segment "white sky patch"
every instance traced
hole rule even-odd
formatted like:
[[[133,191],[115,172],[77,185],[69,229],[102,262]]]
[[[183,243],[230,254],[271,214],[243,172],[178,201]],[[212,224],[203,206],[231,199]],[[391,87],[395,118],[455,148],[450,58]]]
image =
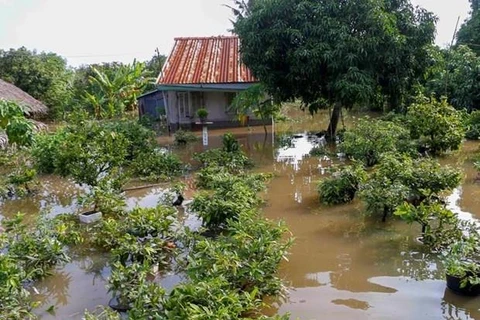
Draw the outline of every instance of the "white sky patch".
[[[138,0],[134,1],[118,0],[0,0],[0,48],[6,49],[23,46],[41,51],[51,51],[66,57],[70,65],[77,66],[81,64],[109,61],[131,62],[135,58],[142,60],[150,59],[154,55],[157,46],[162,54],[169,55],[175,37],[186,36],[212,36],[229,34],[231,13],[224,5],[234,1],[228,0]],[[451,41],[457,17],[461,16],[461,22],[468,16],[468,0],[413,0],[413,4],[418,4],[436,13],[439,18],[437,44],[444,45]]]

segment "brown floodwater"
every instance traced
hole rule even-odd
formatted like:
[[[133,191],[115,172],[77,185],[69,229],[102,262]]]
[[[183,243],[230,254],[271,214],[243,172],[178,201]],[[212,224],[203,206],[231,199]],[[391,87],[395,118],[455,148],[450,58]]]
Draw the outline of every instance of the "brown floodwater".
[[[342,163],[338,158],[310,157],[309,152],[318,141],[305,130],[317,131],[326,127],[326,116],[321,114],[312,118],[295,113],[290,122],[276,125],[275,135],[264,136],[263,127],[239,128],[228,130],[211,130],[209,147],[203,147],[200,142],[175,150],[185,161],[191,162],[192,153],[221,145],[221,135],[227,131],[234,133],[249,156],[253,158],[258,172],[272,172],[276,175],[269,184],[265,197],[267,201],[263,211],[266,217],[273,220],[283,219],[296,239],[287,261],[283,262],[280,273],[288,288],[288,295],[283,299],[275,299],[266,314],[290,314],[292,319],[480,319],[480,298],[460,297],[446,289],[443,270],[439,257],[427,251],[415,241],[421,231],[418,226],[391,219],[385,223],[364,216],[362,204],[357,201],[348,205],[329,207],[319,204],[316,188],[318,181],[328,176],[328,168]],[[34,285],[37,291],[36,300],[43,302],[37,313],[44,319],[81,319],[85,309],[94,310],[96,306],[108,304],[110,297],[105,288],[110,271],[107,257],[87,252],[73,252],[72,262],[57,268],[53,275]],[[7,201],[0,206],[1,215],[10,216],[19,210],[34,218],[40,211],[51,215],[78,210],[74,203],[79,191],[73,184],[53,177],[44,177],[43,192],[30,199]],[[475,183],[476,172],[470,159],[480,144],[467,141],[460,152],[440,159],[441,164],[461,167],[465,174],[463,184],[448,197],[449,207],[465,219],[480,219],[480,184]],[[162,194],[162,187],[127,192],[128,205],[155,206]],[[180,210],[179,222],[194,226],[199,223],[193,214]],[[169,288],[181,279],[173,274],[167,274],[162,280],[163,285]],[[188,197],[194,193],[191,177],[185,177]],[[360,115],[352,113],[345,118],[347,125],[353,122]],[[166,137],[158,139],[162,145],[171,144],[172,138]],[[52,305],[56,306],[54,316],[46,311]]]

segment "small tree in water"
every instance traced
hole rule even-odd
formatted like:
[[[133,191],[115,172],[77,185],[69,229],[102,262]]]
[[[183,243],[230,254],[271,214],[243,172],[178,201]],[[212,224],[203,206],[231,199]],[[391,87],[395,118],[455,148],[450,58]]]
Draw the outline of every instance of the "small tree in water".
[[[412,138],[420,139],[420,143],[434,154],[440,154],[450,150],[459,150],[465,134],[465,130],[462,119],[462,115],[444,100],[439,101],[433,98],[429,99],[421,97],[418,102],[411,105],[408,110],[407,115],[408,124],[411,132]]]
[[[266,93],[264,86],[260,84],[256,84],[244,91],[237,94],[232,104],[232,109],[236,111],[241,120],[251,112],[258,118],[262,120],[264,129],[266,135],[268,134],[266,125],[265,124],[268,119],[275,119],[279,117],[281,105],[274,102],[272,98]]]

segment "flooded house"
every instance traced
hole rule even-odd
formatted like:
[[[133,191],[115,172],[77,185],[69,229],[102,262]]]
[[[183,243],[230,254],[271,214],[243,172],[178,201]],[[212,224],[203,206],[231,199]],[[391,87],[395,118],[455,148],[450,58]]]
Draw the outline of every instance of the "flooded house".
[[[164,118],[170,130],[174,131],[180,128],[195,129],[199,120],[196,113],[199,108],[206,108],[209,114],[208,119],[213,127],[222,128],[240,126],[236,113],[230,106],[237,93],[247,89],[257,82],[249,69],[241,62],[240,53],[240,42],[238,36],[219,36],[217,37],[198,37],[176,38],[173,49],[158,77],[156,90],[139,97],[138,103],[140,117],[148,115],[155,119]],[[264,123],[260,120],[249,114],[248,119],[248,125],[259,125]]]

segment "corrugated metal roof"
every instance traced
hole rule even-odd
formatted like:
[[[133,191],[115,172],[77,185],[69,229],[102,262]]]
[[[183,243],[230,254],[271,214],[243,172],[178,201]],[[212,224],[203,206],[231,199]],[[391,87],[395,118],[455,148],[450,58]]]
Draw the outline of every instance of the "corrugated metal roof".
[[[257,82],[250,70],[241,62],[239,50],[240,39],[235,36],[221,36],[219,37],[202,37],[176,38],[174,47],[158,79],[158,84],[199,84],[222,83],[238,83]]]

